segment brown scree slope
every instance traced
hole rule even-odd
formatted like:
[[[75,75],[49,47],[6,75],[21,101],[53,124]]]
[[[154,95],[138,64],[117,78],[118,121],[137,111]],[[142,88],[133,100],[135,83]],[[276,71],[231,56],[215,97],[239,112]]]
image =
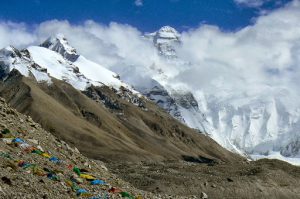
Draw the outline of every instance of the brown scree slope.
[[[89,157],[108,161],[115,160],[129,161],[182,159],[182,156],[204,157],[218,161],[242,161],[242,158],[224,149],[210,138],[187,127],[171,117],[163,110],[149,101],[145,100],[147,111],[144,110],[120,98],[112,91],[106,87],[94,88],[99,90],[108,97],[117,101],[122,108],[122,114],[117,113],[96,102],[85,95],[68,84],[58,80],[53,79],[53,84],[49,86],[45,84],[38,84],[35,80],[21,76],[17,71],[13,71],[7,79],[0,85],[0,95],[7,100],[8,103],[22,113],[29,115],[38,123],[58,137],[77,147],[82,152]]]

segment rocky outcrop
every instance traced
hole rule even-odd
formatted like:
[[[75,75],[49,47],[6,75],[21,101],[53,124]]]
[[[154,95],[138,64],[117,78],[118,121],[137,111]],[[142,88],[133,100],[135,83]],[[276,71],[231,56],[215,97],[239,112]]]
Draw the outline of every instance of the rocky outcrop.
[[[98,88],[93,86],[92,86],[83,91],[83,92],[85,95],[97,102],[102,103],[103,103],[106,108],[113,110],[122,110],[121,106],[117,101],[112,99],[108,96],[104,94],[98,86]]]
[[[76,49],[69,45],[68,41],[67,40],[64,35],[60,34],[57,34],[57,35],[50,37],[44,42],[39,46],[44,47],[54,51],[60,54],[66,59],[72,62],[76,61],[77,60],[79,56],[76,51]]]
[[[161,86],[154,86],[153,88],[149,89],[141,90],[142,93],[149,99],[154,102],[160,107],[167,111],[169,114],[173,116],[180,121],[184,123],[184,119],[182,117],[175,100],[168,92],[168,91]]]
[[[280,151],[281,154],[286,157],[291,157],[300,158],[300,140],[299,138],[297,139],[292,141],[284,148]]]
[[[177,104],[182,107],[186,109],[193,109],[191,108],[198,110],[199,110],[198,103],[195,99],[192,93],[191,92],[187,92],[183,93],[176,92],[171,95],[174,97],[176,104]]]

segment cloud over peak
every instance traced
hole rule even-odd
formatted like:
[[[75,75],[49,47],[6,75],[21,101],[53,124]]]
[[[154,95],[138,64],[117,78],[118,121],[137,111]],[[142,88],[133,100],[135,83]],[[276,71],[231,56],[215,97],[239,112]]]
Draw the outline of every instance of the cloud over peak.
[[[143,0],[135,0],[134,3],[135,5],[139,7],[142,6],[143,6]]]

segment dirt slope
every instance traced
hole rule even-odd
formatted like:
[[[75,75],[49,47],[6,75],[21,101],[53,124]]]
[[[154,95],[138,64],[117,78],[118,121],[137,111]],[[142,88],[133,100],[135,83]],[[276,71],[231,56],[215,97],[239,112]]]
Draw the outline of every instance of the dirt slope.
[[[189,163],[181,161],[148,162],[136,163],[119,163],[109,164],[109,168],[113,170],[119,176],[126,181],[130,182],[137,188],[158,194],[160,193],[181,196],[190,196],[195,195],[200,198],[202,192],[207,194],[208,198],[217,199],[300,199],[300,167],[296,167],[284,162],[277,160],[260,160],[246,163],[228,163],[211,165],[196,163]]]
[[[154,195],[138,190],[109,172],[103,162],[88,159],[84,156],[75,148],[71,147],[44,130],[28,116],[23,115],[6,105],[3,98],[0,98],[0,198],[13,198],[22,199],[45,198],[49,199],[60,198],[86,198],[86,196],[98,198],[98,196],[106,196],[110,198],[121,198],[120,194],[109,192],[112,186],[134,196],[142,196],[145,198],[157,198]],[[91,185],[92,181],[88,181],[86,176],[80,174],[88,175],[105,182],[105,185]],[[80,173],[74,171],[75,166],[80,169]],[[83,189],[87,190],[86,194],[79,194]]]
[[[112,101],[120,106],[120,110],[111,109],[104,106],[102,102],[98,103],[62,81],[54,80],[54,84],[48,85],[37,84],[34,80],[23,77],[15,71],[0,85],[0,95],[7,100],[7,102],[21,112],[30,115],[33,119],[56,136],[77,147],[83,153],[89,157],[108,161],[119,160],[125,161],[150,160],[155,160],[182,159],[183,156],[202,157],[219,161],[241,161],[241,158],[229,152],[221,147],[209,137],[202,135],[180,123],[154,104],[148,101],[144,101],[147,110],[138,107],[121,98],[111,90],[105,87],[101,88],[93,88],[99,93],[106,96]]]

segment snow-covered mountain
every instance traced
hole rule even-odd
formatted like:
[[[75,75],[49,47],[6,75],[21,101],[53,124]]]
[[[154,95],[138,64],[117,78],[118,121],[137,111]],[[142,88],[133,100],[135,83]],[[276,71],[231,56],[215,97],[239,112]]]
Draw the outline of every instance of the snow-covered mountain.
[[[110,86],[118,90],[121,87],[127,88],[133,92],[137,93],[134,89],[120,80],[117,74],[96,63],[89,60],[83,56],[77,54],[75,49],[69,45],[67,40],[63,35],[59,34],[49,38],[39,46],[31,46],[26,49],[20,50],[10,46],[0,50],[0,58],[1,78],[5,77],[11,70],[15,69],[25,76],[33,76],[37,81],[51,84],[51,77],[66,81],[67,82],[77,89],[84,90],[92,85],[97,86],[105,85]]]
[[[132,73],[131,79],[127,77],[127,81],[134,86],[137,90],[145,95],[167,111],[176,118],[190,126],[208,134],[219,143],[228,149],[242,154],[247,153],[255,158],[259,157],[267,157],[268,154],[280,158],[292,162],[296,162],[291,158],[300,157],[299,139],[300,135],[300,106],[298,109],[290,108],[295,106],[290,104],[297,100],[297,98],[294,93],[284,88],[275,88],[271,87],[259,88],[257,91],[245,93],[236,93],[226,92],[226,88],[220,85],[219,91],[214,93],[203,90],[192,90],[174,81],[173,77],[188,70],[192,63],[177,56],[176,49],[180,47],[180,34],[173,28],[166,26],[156,32],[144,35],[146,38],[151,40],[161,56],[163,64],[159,63],[150,63],[152,67],[147,68],[152,72],[141,71],[139,74],[143,74],[145,79],[150,79],[146,82],[151,82],[142,86],[138,83],[132,80],[132,78],[141,78]],[[129,75],[121,73],[123,77]]]
[[[177,56],[175,50],[174,45],[180,44],[180,34],[173,28],[169,26],[164,26],[157,31],[152,33],[149,33],[145,34],[145,37],[151,39],[159,51],[160,54],[164,56],[169,58],[173,58]]]

